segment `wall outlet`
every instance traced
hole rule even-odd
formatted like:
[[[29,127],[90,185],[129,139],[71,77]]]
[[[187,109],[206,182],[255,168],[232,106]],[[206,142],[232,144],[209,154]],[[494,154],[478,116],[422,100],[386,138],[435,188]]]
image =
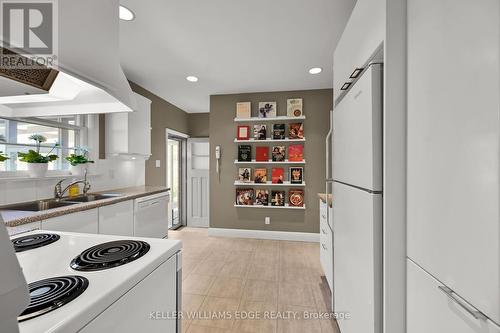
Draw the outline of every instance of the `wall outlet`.
[[[161,161],[159,160],[155,160],[155,166],[156,168],[160,168],[161,164]]]
[[[265,217],[265,224],[268,225],[271,223],[270,218],[271,217]]]

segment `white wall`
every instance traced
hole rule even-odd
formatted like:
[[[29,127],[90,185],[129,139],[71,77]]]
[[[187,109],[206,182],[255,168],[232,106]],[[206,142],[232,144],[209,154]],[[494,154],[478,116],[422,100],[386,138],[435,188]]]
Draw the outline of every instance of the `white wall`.
[[[145,185],[145,160],[124,160],[112,159],[98,160],[99,130],[98,116],[90,116],[88,127],[88,140],[87,144],[90,150],[90,158],[97,163],[89,165],[89,175],[88,179],[92,186],[91,191],[101,191],[133,186]],[[25,178],[11,179],[1,179],[2,175],[0,172],[0,205],[26,201],[53,198],[54,187],[57,182],[64,178],[68,179],[62,184],[67,184],[72,180],[79,177],[67,177],[68,172],[61,172],[59,173],[52,173],[47,179],[39,179],[33,180]],[[60,174],[62,177],[55,177],[54,174]]]

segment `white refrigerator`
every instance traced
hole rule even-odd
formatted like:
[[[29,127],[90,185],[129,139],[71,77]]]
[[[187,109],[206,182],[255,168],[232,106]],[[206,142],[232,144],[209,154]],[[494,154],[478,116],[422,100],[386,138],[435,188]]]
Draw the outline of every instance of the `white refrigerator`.
[[[333,232],[333,306],[335,312],[349,313],[349,319],[342,319],[337,322],[342,333],[382,333],[382,210],[383,190],[382,172],[383,168],[382,153],[383,130],[382,125],[382,93],[383,69],[381,64],[371,64],[365,70],[363,74],[335,107],[333,112],[332,159],[333,193],[333,214],[331,223]]]

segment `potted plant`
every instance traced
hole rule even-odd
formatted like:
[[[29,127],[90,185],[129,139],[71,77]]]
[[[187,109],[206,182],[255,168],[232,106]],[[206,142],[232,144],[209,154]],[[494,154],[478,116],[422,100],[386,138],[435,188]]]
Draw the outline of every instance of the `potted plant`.
[[[73,176],[74,175],[82,176],[89,163],[93,163],[95,162],[88,159],[88,149],[87,149],[83,147],[77,147],[79,148],[75,148],[75,150],[74,154],[72,154],[66,157],[66,159],[70,164],[70,172]]]
[[[44,177],[48,169],[48,163],[56,160],[59,157],[51,152],[58,146],[57,142],[48,153],[44,155],[40,153],[41,144],[46,141],[45,136],[34,134],[29,137],[29,139],[35,141],[35,150],[30,149],[27,153],[23,153],[19,152],[18,155],[20,157],[19,161],[28,163],[28,170],[29,176],[35,178]]]
[[[3,152],[4,151],[0,151],[0,162],[2,162],[9,159]],[[5,137],[2,135],[0,135],[0,142],[6,142]]]

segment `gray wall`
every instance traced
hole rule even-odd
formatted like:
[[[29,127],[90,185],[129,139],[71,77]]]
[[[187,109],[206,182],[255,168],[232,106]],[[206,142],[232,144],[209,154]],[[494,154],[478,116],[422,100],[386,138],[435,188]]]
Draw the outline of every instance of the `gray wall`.
[[[333,105],[333,91],[329,89],[316,90],[219,95],[210,96],[210,183],[210,227],[221,228],[247,229],[319,233],[319,206],[317,192],[324,192],[325,168],[325,137],[329,128],[329,113]],[[237,102],[248,101],[252,102],[252,110],[253,116],[257,115],[258,101],[276,101],[278,106],[278,115],[286,115],[286,102],[287,98],[303,98],[305,119],[304,124],[304,134],[306,138],[304,153],[306,164],[304,170],[306,184],[305,193],[306,210],[268,209],[238,208],[234,207],[235,195],[234,181],[236,177],[238,167],[233,163],[237,156],[237,145],[233,141],[236,136],[237,124],[233,122]],[[217,145],[221,145],[222,151],[220,183],[216,174],[214,150]],[[271,217],[271,225],[265,225],[263,219],[267,216]]]
[[[205,137],[209,137],[209,113],[190,113],[188,122],[189,126],[189,135],[196,138]]]
[[[208,113],[190,114],[140,86],[132,82],[129,82],[133,91],[151,100],[151,121],[152,125],[151,140],[151,148],[152,156],[146,162],[146,185],[162,186],[166,184],[166,150],[165,129],[168,128],[188,135],[192,137],[209,137],[209,118]],[[161,160],[161,165],[160,169],[155,167],[155,160]]]

